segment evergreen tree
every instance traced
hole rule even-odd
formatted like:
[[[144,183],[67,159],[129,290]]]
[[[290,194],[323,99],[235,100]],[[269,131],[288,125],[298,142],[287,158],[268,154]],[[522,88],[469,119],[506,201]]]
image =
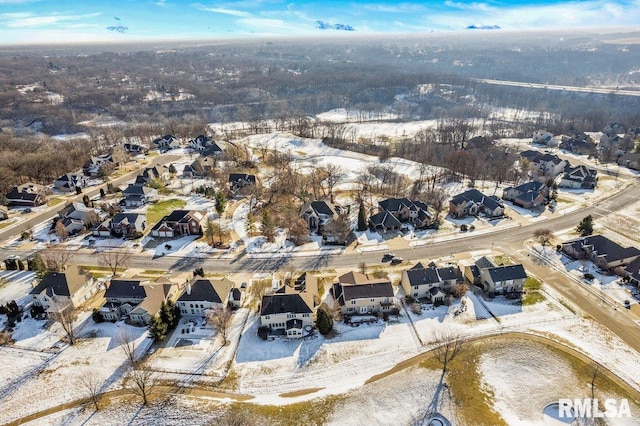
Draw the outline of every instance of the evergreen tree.
[[[249,236],[253,236],[256,232],[255,217],[253,213],[249,212],[246,219],[245,228],[246,231]]]
[[[222,216],[222,214],[225,210],[227,201],[224,195],[221,191],[220,191],[215,194],[215,209],[219,216]]]
[[[159,317],[154,315],[151,318],[148,328],[149,333],[152,338],[156,341],[162,341],[166,338],[168,330],[167,324],[162,321]]]
[[[364,204],[361,200],[358,213],[358,218],[357,231],[362,232],[367,230],[367,219]]]
[[[592,234],[593,232],[593,218],[590,214],[581,220],[577,227],[577,231],[579,232],[580,236],[587,236]]]
[[[47,268],[42,258],[37,252],[31,260],[30,265],[30,269],[36,273],[37,278],[41,280],[43,278],[50,272]]]
[[[332,331],[333,327],[333,319],[331,313],[326,305],[322,303],[317,311],[317,315],[316,324],[319,332],[323,335],[327,335]]]
[[[261,225],[262,234],[266,237],[268,242],[272,242],[275,241],[276,230],[274,222],[268,210],[264,210],[262,214],[262,218]]]

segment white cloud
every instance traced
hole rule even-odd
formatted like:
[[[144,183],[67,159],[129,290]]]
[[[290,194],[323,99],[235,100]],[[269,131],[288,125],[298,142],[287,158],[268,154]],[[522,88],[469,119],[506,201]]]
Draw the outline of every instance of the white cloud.
[[[388,13],[411,13],[424,12],[428,9],[422,5],[418,4],[408,3],[400,3],[395,5],[371,4],[367,4],[363,6],[364,9],[375,12]]]
[[[466,28],[470,24],[480,22],[490,25],[498,25],[506,29],[565,28],[620,26],[637,26],[640,22],[640,8],[627,1],[596,0],[576,1],[546,5],[507,6],[498,7],[485,3],[472,3],[468,4],[447,0],[444,5],[451,9],[429,13],[423,17],[430,27],[458,29]]]
[[[59,24],[69,21],[77,21],[99,16],[101,13],[92,13],[94,14],[74,15],[57,15],[59,14],[37,16],[32,14],[22,14],[24,15],[10,17],[9,20],[5,21],[5,25],[10,28],[33,28],[52,25]],[[12,15],[18,15],[17,13]]]
[[[228,15],[240,17],[248,17],[252,15],[245,11],[234,9],[223,8],[217,7],[209,7],[199,4],[193,4],[192,6],[199,10],[204,11],[215,13]]]
[[[39,0],[0,0],[0,4],[18,4],[31,3],[41,1]]]
[[[283,21],[279,19],[250,18],[244,18],[237,21],[238,24],[254,28],[256,30],[267,28],[274,29],[286,29],[291,27]]]

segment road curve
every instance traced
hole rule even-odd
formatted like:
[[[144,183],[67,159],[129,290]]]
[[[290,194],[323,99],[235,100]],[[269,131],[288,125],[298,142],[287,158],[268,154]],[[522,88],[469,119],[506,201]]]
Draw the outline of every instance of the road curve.
[[[589,356],[562,343],[541,335],[525,332],[510,332],[502,333],[498,330],[496,333],[479,337],[470,338],[469,341],[481,341],[487,339],[503,338],[508,339],[525,339],[555,348],[586,363],[594,362]],[[255,396],[213,391],[207,388],[201,387],[185,388],[179,385],[173,386],[164,386],[156,386],[153,391],[156,396],[175,394],[186,395],[194,398],[219,399],[229,399],[238,402],[250,402]],[[17,426],[28,422],[32,422],[62,411],[79,407],[91,403],[90,398],[80,398],[57,406],[48,408],[13,421],[6,424],[6,426]],[[365,381],[365,385],[375,382],[383,378],[419,364],[430,356],[433,348],[401,362],[385,372],[371,377]],[[604,374],[631,395],[635,395],[636,400],[640,402],[640,392],[635,388],[608,369],[601,367]],[[110,401],[114,397],[124,396],[131,393],[124,388],[106,392],[101,394],[101,399]]]

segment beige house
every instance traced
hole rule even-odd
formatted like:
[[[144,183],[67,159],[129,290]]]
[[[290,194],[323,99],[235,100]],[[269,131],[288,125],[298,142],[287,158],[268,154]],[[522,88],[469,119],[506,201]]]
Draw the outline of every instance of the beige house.
[[[261,326],[270,328],[269,336],[274,337],[300,338],[305,336],[310,331],[314,324],[314,311],[313,302],[309,296],[302,293],[295,292],[291,293],[286,293],[286,287],[282,287],[278,292],[262,296],[260,319]]]
[[[480,268],[480,281],[483,286],[485,291],[496,294],[521,293],[527,277],[526,272],[521,264],[516,264],[512,265],[507,265],[484,268]]]
[[[179,293],[180,289],[177,283],[172,282],[165,277],[160,277],[153,282],[149,281],[140,283],[145,292],[145,297],[143,301],[130,311],[129,318],[131,322],[136,323],[149,324],[152,316],[159,314],[162,303],[170,300],[175,301]]]
[[[432,262],[426,267],[420,262],[408,270],[403,271],[401,281],[401,285],[406,295],[418,299],[426,299],[431,302],[436,303],[444,301],[444,297],[452,292],[455,284],[462,281],[462,276],[457,266],[438,267]]]
[[[334,299],[338,304],[343,315],[370,314],[377,314],[386,312],[390,312],[395,305],[393,288],[389,279],[376,279],[358,272],[350,272],[338,277],[338,282],[333,284],[332,293]]]
[[[76,267],[71,267],[64,272],[47,274],[31,291],[30,294],[35,305],[40,306],[47,312],[60,312],[68,307],[77,308],[94,294],[97,290],[93,278],[88,274]]]
[[[214,280],[199,278],[191,281],[186,285],[183,293],[177,300],[176,304],[180,309],[182,315],[186,315],[205,316],[207,312],[217,307],[224,307],[232,305],[231,299],[233,295],[231,291],[234,286],[233,282],[226,278],[219,280]]]

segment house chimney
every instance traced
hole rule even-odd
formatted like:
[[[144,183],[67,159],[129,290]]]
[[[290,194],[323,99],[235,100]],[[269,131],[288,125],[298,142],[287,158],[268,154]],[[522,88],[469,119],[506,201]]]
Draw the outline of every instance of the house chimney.
[[[186,284],[186,292],[189,296],[191,293],[191,285],[188,281]]]

